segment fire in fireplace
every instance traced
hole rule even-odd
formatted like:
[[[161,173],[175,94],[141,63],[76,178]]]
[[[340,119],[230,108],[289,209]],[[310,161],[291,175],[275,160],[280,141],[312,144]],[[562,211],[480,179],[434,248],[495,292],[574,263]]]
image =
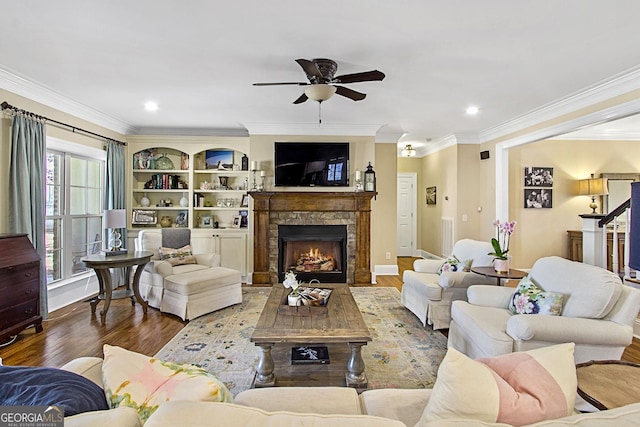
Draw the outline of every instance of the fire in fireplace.
[[[317,279],[321,282],[330,283],[341,283],[346,282],[346,256],[347,228],[343,225],[278,225],[279,243],[278,260],[279,272],[279,280],[283,280],[285,274],[289,271],[294,271],[299,280],[307,282],[313,279]]]

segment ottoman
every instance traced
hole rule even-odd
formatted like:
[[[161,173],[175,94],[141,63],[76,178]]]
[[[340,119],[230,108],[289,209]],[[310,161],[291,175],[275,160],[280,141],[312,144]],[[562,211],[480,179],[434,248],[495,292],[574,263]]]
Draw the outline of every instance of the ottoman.
[[[223,267],[213,267],[165,277],[164,290],[160,311],[174,314],[185,320],[189,320],[214,311],[242,302],[241,275],[239,271]]]

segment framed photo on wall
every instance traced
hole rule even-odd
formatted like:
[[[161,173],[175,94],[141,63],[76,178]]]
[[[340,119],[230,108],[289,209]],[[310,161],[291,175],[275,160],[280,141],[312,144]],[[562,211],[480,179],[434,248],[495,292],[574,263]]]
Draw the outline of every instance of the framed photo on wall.
[[[553,167],[524,167],[524,187],[542,187],[549,188],[553,186]]]
[[[429,205],[435,205],[436,203],[436,186],[426,187],[426,204]]]
[[[524,189],[524,208],[534,208],[538,209],[543,208],[552,208],[552,189],[541,188],[539,189]]]

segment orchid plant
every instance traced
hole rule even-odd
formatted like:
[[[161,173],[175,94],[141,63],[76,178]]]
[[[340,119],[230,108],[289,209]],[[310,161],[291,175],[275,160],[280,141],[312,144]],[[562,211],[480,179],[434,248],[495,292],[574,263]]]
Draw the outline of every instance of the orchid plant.
[[[295,296],[299,295],[299,290],[300,284],[297,279],[295,274],[293,271],[289,271],[289,272],[285,274],[285,278],[283,282],[284,287],[286,288],[290,288],[293,290],[290,294],[291,296]]]
[[[496,229],[496,237],[491,239],[491,244],[494,250],[494,251],[488,254],[495,257],[495,259],[506,260],[508,259],[509,246],[510,242],[510,237],[514,230],[516,225],[516,221],[506,221],[502,223],[498,220],[495,220],[492,224]]]

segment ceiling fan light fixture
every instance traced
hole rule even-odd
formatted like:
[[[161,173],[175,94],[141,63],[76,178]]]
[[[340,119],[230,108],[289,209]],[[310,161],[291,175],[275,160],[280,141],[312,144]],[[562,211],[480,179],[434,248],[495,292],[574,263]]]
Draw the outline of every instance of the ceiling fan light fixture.
[[[308,98],[314,101],[321,102],[325,101],[332,97],[336,91],[336,87],[328,84],[312,84],[307,87],[304,91]]]
[[[413,149],[411,144],[407,144],[403,150],[401,152],[401,156],[406,157],[413,157],[417,155],[416,150]]]

